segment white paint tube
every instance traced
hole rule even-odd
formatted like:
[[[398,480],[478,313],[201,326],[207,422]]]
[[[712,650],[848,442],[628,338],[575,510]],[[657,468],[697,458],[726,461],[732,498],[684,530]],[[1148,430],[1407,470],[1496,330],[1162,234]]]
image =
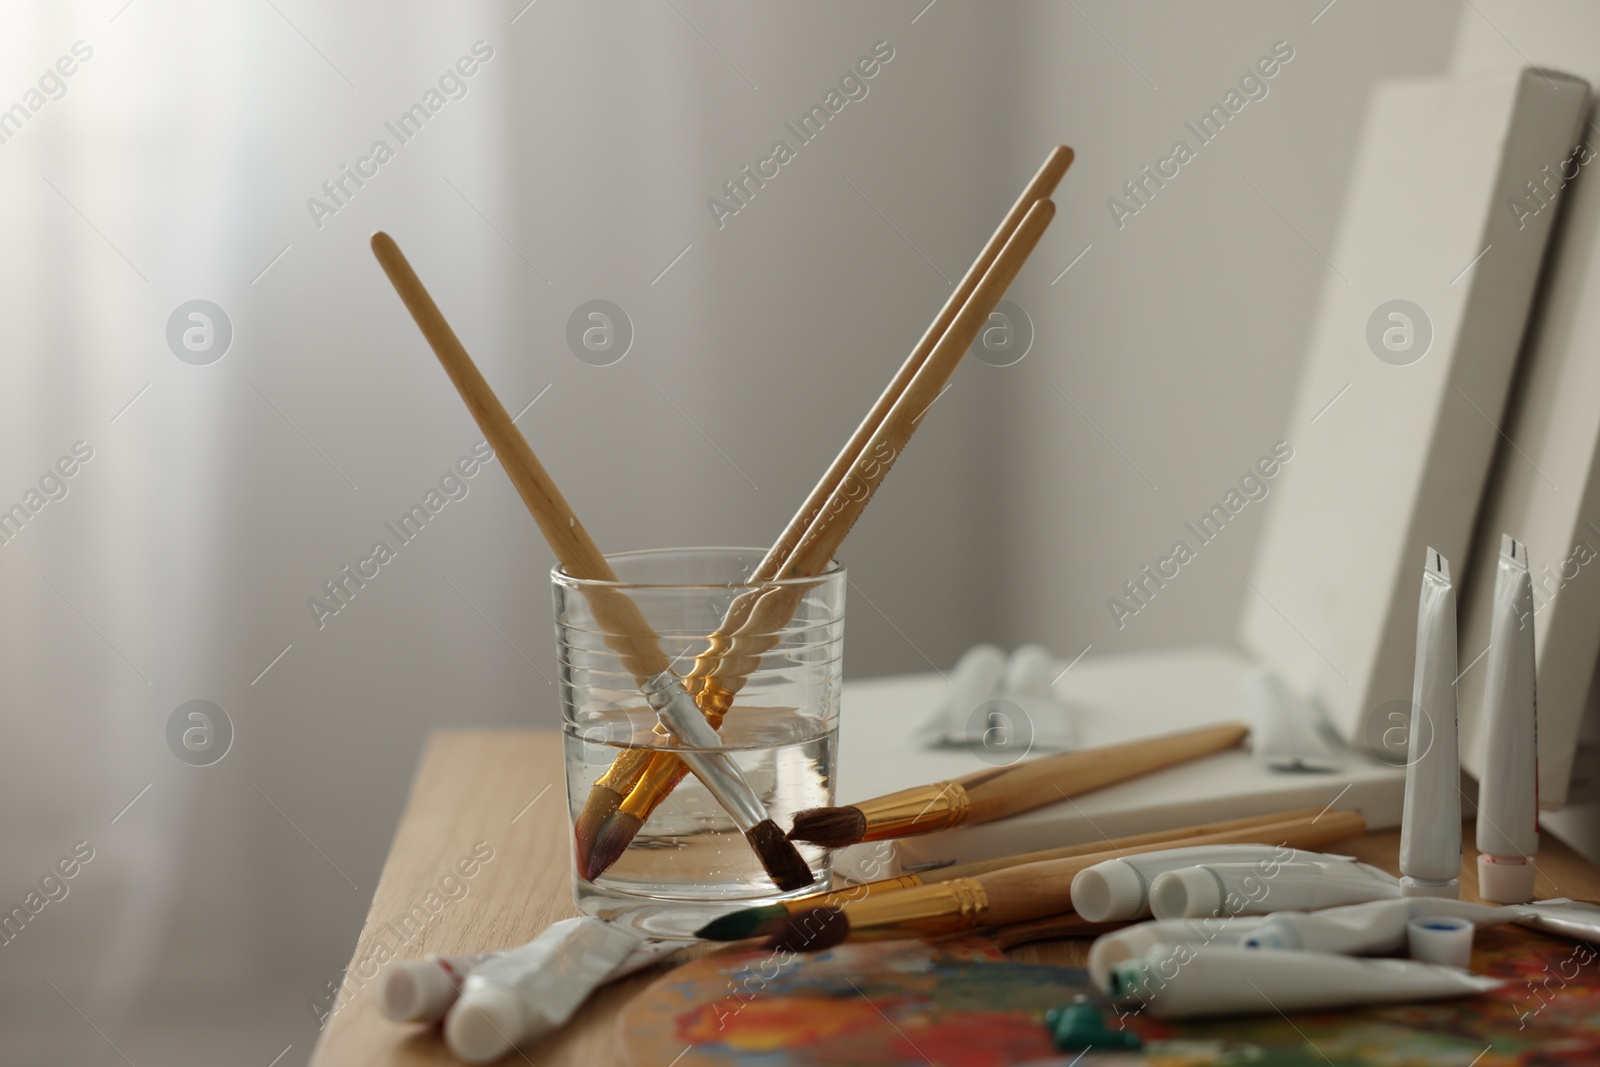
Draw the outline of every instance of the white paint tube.
[[[925,745],[962,745],[967,743],[968,721],[974,711],[995,698],[1006,668],[1006,656],[1003,650],[993,644],[981,644],[973,647],[963,654],[949,674],[947,687],[930,718],[917,728],[914,735]]]
[[[544,1035],[562,1026],[593,991],[605,982],[639,944],[639,937],[620,926],[590,917],[559,922],[528,944],[481,963],[465,978],[459,998],[446,1017],[445,1039],[452,1052],[469,1064],[487,1064],[499,1059],[517,1045]]]
[[[1300,851],[1284,846],[1232,844],[1226,845],[1190,846],[1160,850],[1103,861],[1080,871],[1073,879],[1070,891],[1073,910],[1090,922],[1126,921],[1150,916],[1148,894],[1151,881],[1164,872],[1205,863],[1249,863],[1280,864],[1298,859],[1334,859],[1338,858]]]
[[[1145,956],[1155,945],[1237,947],[1266,920],[1258,915],[1233,918],[1175,919],[1145,921],[1101,936],[1092,943],[1088,956],[1087,968],[1093,981],[1102,992],[1109,992],[1111,971],[1120,962]]]
[[[1503,982],[1454,968],[1408,960],[1359,958],[1319,952],[1265,952],[1239,948],[1207,948],[1193,953],[1165,954],[1159,945],[1143,958],[1123,961],[1112,969],[1111,996],[1124,1003],[1143,1003],[1154,1017],[1164,1019],[1329,1009],[1369,1004],[1423,1001],[1474,995],[1498,988]]]
[[[1282,910],[1311,910],[1399,897],[1402,889],[1396,879],[1377,868],[1350,860],[1328,862],[1299,861],[1274,864],[1240,863],[1196,865],[1162,873],[1153,880],[1148,894],[1153,915],[1161,919],[1198,918],[1213,915],[1263,915]]]
[[[1005,670],[996,693],[996,699],[1016,706],[1032,731],[1018,732],[1010,723],[1004,735],[1007,742],[1016,747],[1030,742],[1034,750],[1064,750],[1081,746],[1081,710],[1071,707],[1054,692],[1054,681],[1061,675],[1061,665],[1050,651],[1037,644],[1029,644],[1016,649],[1007,660]],[[1002,703],[994,715],[1005,716],[1011,713]]]
[[[1525,910],[1450,899],[1409,897],[1373,901],[1309,913],[1302,911],[1282,911],[1267,916],[1241,939],[1242,947],[1250,949],[1307,951],[1354,955],[1383,955],[1403,949],[1408,943],[1407,926],[1413,919],[1438,916],[1467,920],[1479,928],[1521,920]]]
[[[1412,919],[1438,916],[1464,919],[1481,928],[1508,922],[1585,941],[1600,941],[1600,905],[1561,897],[1504,907],[1449,899],[1410,897],[1397,901],[1383,901],[1324,910],[1314,914],[1284,913],[1265,917],[1241,942],[1247,948],[1305,949],[1346,954],[1389,952],[1405,946],[1404,923]],[[1370,926],[1347,933],[1335,929],[1331,920],[1352,926],[1363,926],[1356,918],[1364,913],[1374,916]],[[1405,904],[1410,913],[1389,910]]]
[[[1522,925],[1583,940],[1600,941],[1600,905],[1563,898],[1552,898],[1520,906],[1516,910],[1527,914],[1517,920]]]
[[[1402,887],[1408,895],[1459,898],[1459,874],[1461,866],[1461,807],[1456,695],[1457,659],[1457,627],[1455,597],[1447,559],[1429,547],[1426,557],[1418,614],[1416,655],[1399,860]]]
[[[471,954],[449,956],[434,954],[415,960],[396,960],[388,964],[380,974],[376,986],[376,1002],[381,1015],[395,1022],[435,1022],[442,1018],[456,1000],[466,975],[478,965],[503,953],[497,950]]]
[[[375,989],[379,1012],[392,1021],[432,1023],[443,1019],[458,997],[464,980],[479,965],[516,949],[508,949],[452,956],[433,954],[420,959],[392,961],[380,975]],[[649,966],[681,947],[684,943],[652,940],[640,942],[604,980],[610,982]],[[573,918],[554,923],[550,929],[565,928],[573,924],[602,921],[590,918]]]
[[[1339,771],[1344,764],[1323,734],[1321,717],[1312,704],[1295,693],[1277,671],[1265,666],[1256,666],[1247,673],[1243,682],[1244,702],[1249,711],[1251,749],[1256,758],[1275,772],[1330,773]]]
[[[1487,654],[1482,719],[1483,741],[1476,835],[1480,894],[1487,900],[1509,905],[1533,900],[1535,871],[1532,857],[1538,850],[1536,692],[1534,609],[1526,546],[1503,534],[1494,590],[1491,641]]]

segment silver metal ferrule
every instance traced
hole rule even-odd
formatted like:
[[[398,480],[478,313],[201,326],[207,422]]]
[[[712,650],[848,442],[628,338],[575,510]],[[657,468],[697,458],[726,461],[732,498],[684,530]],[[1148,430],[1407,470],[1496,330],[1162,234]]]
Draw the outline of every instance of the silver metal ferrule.
[[[724,748],[721,737],[706,719],[677,676],[668,669],[648,678],[640,689],[663,725],[688,749],[674,750],[742,830],[747,832],[769,818],[767,811],[742,771],[730,756],[713,750]]]

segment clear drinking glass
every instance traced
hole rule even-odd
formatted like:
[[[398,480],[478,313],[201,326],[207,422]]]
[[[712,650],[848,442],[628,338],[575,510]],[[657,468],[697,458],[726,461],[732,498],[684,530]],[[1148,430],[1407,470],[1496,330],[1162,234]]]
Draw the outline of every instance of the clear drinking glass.
[[[753,585],[748,580],[765,551],[739,548],[688,548],[628,552],[607,557],[620,581],[614,584],[571,578],[558,565],[552,572],[568,798],[575,836],[590,796],[619,757],[641,762],[685,749],[662,728],[613,643],[625,644],[620,635],[606,632],[591,609],[590,596],[599,587],[622,590],[639,606],[677,675],[688,675],[737,596],[755,591],[797,599],[793,615],[759,636],[762,649],[720,726],[721,749],[736,762],[776,823],[786,830],[799,809],[832,805],[842,663],[846,571],[835,561],[822,576]],[[582,912],[621,921],[659,937],[685,937],[720,913],[788,897],[773,884],[735,822],[693,775],[686,775],[651,810],[642,801],[661,792],[640,785],[623,810],[649,813],[621,857],[591,880],[574,850],[574,896]],[[827,851],[800,845],[818,883],[799,892],[829,889],[832,875]],[[612,801],[624,790],[610,789]]]

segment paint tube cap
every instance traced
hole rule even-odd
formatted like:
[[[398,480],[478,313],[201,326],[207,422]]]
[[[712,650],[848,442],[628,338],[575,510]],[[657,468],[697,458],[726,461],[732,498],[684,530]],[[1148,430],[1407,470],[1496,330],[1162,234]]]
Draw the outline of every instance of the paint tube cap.
[[[1475,929],[1473,922],[1458,917],[1434,915],[1414,918],[1407,925],[1409,955],[1414,960],[1466,969],[1469,965]]]
[[[430,959],[397,961],[385,968],[378,981],[377,998],[380,1011],[388,1019],[398,1022],[433,1021],[443,1017],[458,995],[458,987],[440,961]]]
[[[449,1014],[445,1028],[445,1037],[450,1050],[463,1061],[473,1064],[489,1064],[499,1059],[512,1049],[525,1028],[525,1015],[521,1001],[508,989],[492,984],[469,984]]]
[[[1443,882],[1419,881],[1409,877],[1403,877],[1400,881],[1402,897],[1427,897],[1459,899],[1460,894],[1459,879],[1453,879]]]
[[[1189,867],[1163,873],[1155,878],[1150,887],[1150,904],[1153,914],[1159,919],[1200,917],[1215,913],[1223,904],[1222,888],[1216,877],[1204,867]]]
[[[1073,909],[1083,918],[1091,922],[1123,921],[1141,917],[1145,912],[1145,882],[1132,866],[1119,860],[1111,860],[1082,870],[1073,879],[1070,892]]]
[[[1519,904],[1531,902],[1534,896],[1535,864],[1529,858],[1502,859],[1481,854],[1477,857],[1479,892],[1485,901],[1500,904]]]

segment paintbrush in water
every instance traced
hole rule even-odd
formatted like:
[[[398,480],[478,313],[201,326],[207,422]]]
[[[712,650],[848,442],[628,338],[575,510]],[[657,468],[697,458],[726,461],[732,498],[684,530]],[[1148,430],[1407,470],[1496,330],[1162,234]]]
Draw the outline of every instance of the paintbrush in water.
[[[906,362],[752,577],[754,583],[815,576],[827,565],[929,407],[943,389],[965,351],[1052,219],[1055,205],[1045,197],[1073,159],[1070,148],[1055,149]],[[587,877],[594,878],[613,862],[686,771],[671,752],[623,753],[596,783],[576,823],[578,854]],[[807,587],[798,582],[792,586],[755,588],[738,596],[685,682],[713,727],[719,726],[746,676],[781,629]]]
[[[742,909],[720,917],[696,932],[696,936],[715,941],[731,941],[777,933],[789,917],[817,908],[839,908],[870,896],[981,875],[999,869],[1031,863],[1159,844],[1169,847],[1187,847],[1196,839],[1242,830],[1267,832],[1284,824],[1318,816],[1321,808],[1305,808],[1102,840],[941,867],[855,884],[839,890],[810,894],[775,903]],[[1340,832],[1350,823],[1349,816],[1329,814],[1322,819]]]
[[[925,834],[966,824],[977,824],[1013,815],[1238,745],[1249,734],[1247,726],[1237,723],[1224,723],[1192,730],[1035,758],[958,778],[903,790],[852,805],[807,809],[796,814],[790,838],[837,849],[861,842]]]
[[[1103,861],[1176,847],[1228,844],[1258,844],[1311,850],[1365,832],[1365,819],[1357,812],[1341,812],[1196,837],[1175,844],[1160,842],[1006,867],[916,888],[877,894],[840,906],[813,908],[782,920],[769,944],[799,952],[819,951],[853,938],[899,938],[943,935],[976,928],[997,927],[1057,915],[1072,908],[1070,886],[1078,873]]]
[[[638,605],[621,589],[596,584],[585,591],[592,611],[653,710],[693,751],[681,755],[743,832],[775,884],[784,892],[802,888],[816,881],[804,859],[773,821],[736,763],[718,748],[722,743],[685,690]],[[618,578],[464,348],[396,243],[381,231],[371,237],[373,252],[470,410],[566,572],[575,577],[617,584]]]

